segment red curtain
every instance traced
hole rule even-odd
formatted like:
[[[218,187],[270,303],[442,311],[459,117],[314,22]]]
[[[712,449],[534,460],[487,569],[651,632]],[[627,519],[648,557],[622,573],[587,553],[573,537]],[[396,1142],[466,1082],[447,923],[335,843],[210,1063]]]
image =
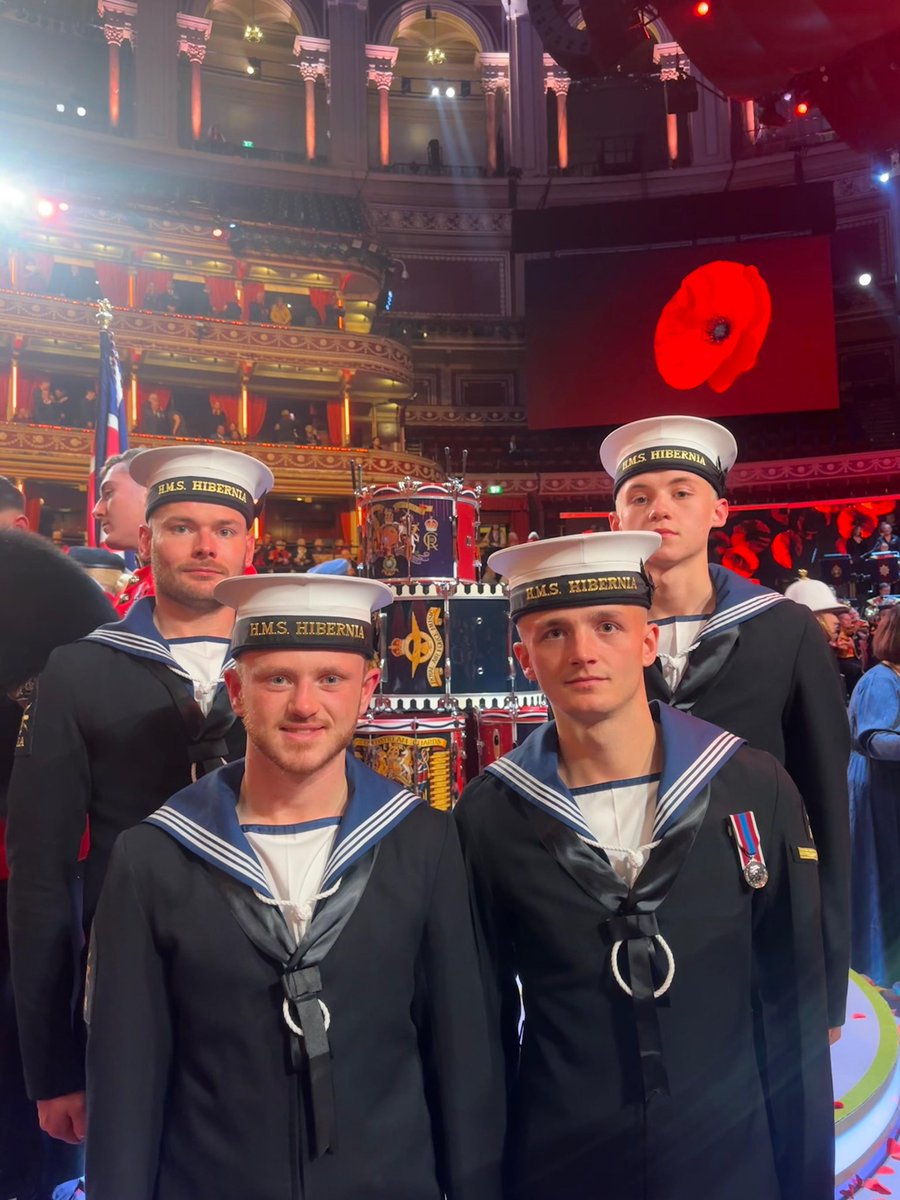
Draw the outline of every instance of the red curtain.
[[[100,261],[94,264],[97,276],[100,282],[102,296],[110,301],[113,305],[123,307],[128,306],[128,268],[120,263]]]
[[[0,421],[5,421],[6,417],[9,382],[9,374],[8,370],[0,370]]]
[[[0,246],[0,288],[11,288],[10,255],[10,250],[5,246]]]
[[[254,303],[263,303],[265,294],[265,288],[263,284],[257,282],[245,281],[242,288],[243,294],[244,315],[245,319],[249,319],[249,315],[250,305]]]
[[[262,396],[248,393],[248,437],[251,441],[257,437],[262,427],[266,414],[268,400]]]
[[[210,276],[205,278],[205,282],[208,289],[213,310],[216,314],[236,298],[236,285],[233,279],[217,276]]]
[[[326,322],[326,308],[334,303],[335,299],[335,294],[333,290],[319,289],[310,289],[310,301],[312,306],[318,314],[324,326]]]
[[[343,405],[341,401],[327,402],[326,409],[329,445],[340,446],[342,442]]]
[[[143,308],[144,297],[151,283],[153,284],[158,293],[165,291],[172,279],[172,272],[145,267],[140,267],[136,273],[136,307]]]
[[[27,374],[20,370],[17,379],[17,412],[31,419],[33,415],[33,393],[44,380],[50,379],[50,374]]]
[[[209,399],[211,404],[215,401],[219,401],[226,416],[227,420],[227,424],[233,423],[237,423],[239,418],[239,396],[232,394],[224,394],[210,393]]]

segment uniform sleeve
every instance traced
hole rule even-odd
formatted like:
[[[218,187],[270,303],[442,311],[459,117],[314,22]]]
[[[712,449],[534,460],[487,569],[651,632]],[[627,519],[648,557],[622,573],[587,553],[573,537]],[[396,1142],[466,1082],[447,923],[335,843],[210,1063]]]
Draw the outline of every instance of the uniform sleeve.
[[[760,831],[769,875],[768,883],[754,896],[754,925],[755,1007],[759,1057],[782,1200],[806,1196],[831,1196],[834,1185],[834,1121],[827,1023],[825,975],[820,931],[819,873],[815,850],[805,829],[799,797],[794,784],[777,762],[771,760],[776,801],[771,830]]]
[[[819,856],[823,935],[828,993],[828,1018],[830,1028],[844,1023],[850,959],[850,919],[849,902],[850,842],[847,773],[850,749],[849,723],[842,698],[836,663],[811,613],[806,621],[796,660],[793,685],[784,716],[786,768],[801,793]]]
[[[484,783],[476,780],[468,786],[454,812],[463,851],[483,984],[494,1049],[501,1056],[507,1104],[514,1090],[518,1073],[522,1006],[514,958],[514,939],[505,919],[505,908],[495,893],[493,872],[491,868],[492,848],[478,820],[478,811],[484,798],[475,796]]]
[[[23,1063],[29,1097],[37,1101],[84,1089],[84,1043],[82,1022],[75,1010],[81,982],[76,969],[82,936],[75,903],[76,871],[91,785],[88,755],[77,712],[76,693],[79,682],[71,680],[55,653],[41,676],[24,717],[8,797],[7,850],[10,872],[8,917],[13,984]]]
[[[439,1178],[447,1200],[499,1200],[504,1127],[503,1090],[492,1045],[479,974],[478,959],[468,905],[465,872],[456,829],[449,819],[436,871],[425,930],[417,964],[417,1021],[433,1127]]]
[[[128,834],[122,835],[114,848],[92,929],[86,990],[88,1111],[86,1158],[88,1194],[95,1200],[154,1200],[167,1084],[172,1054],[172,1035],[163,964],[129,856]]]

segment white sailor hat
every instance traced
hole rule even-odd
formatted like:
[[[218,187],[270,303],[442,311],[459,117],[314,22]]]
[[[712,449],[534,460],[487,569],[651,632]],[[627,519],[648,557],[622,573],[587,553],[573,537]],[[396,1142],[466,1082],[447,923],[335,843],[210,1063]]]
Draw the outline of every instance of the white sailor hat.
[[[677,415],[648,418],[621,426],[605,438],[599,451],[603,467],[614,480],[614,496],[626,480],[635,475],[651,471],[682,470],[699,475],[712,485],[720,496],[724,494],[726,476],[737,457],[737,444],[731,432],[715,422],[691,416]]]
[[[823,612],[839,612],[848,610],[850,606],[845,602],[838,599],[832,589],[823,581],[808,578],[806,571],[800,571],[800,578],[790,584],[785,590],[784,594],[786,598],[808,608],[814,613]]]
[[[530,542],[498,550],[489,557],[488,566],[497,574],[507,578],[511,616],[516,619],[526,613],[565,607],[604,604],[624,604],[651,607],[652,585],[643,565],[661,545],[661,536],[651,532],[605,532],[569,536]]]
[[[231,646],[232,655],[254,649],[337,650],[355,652],[370,657],[374,652],[373,612],[388,606],[395,599],[391,587],[377,581],[346,576],[312,575],[307,573],[232,577],[219,582],[213,594],[219,602],[237,610]]]
[[[130,473],[137,483],[147,487],[147,516],[159,506],[175,500],[198,501],[230,507],[244,515],[249,526],[259,513],[263,499],[274,485],[274,475],[263,463],[247,454],[215,446],[189,445],[174,447],[168,446],[144,450],[128,463]]]

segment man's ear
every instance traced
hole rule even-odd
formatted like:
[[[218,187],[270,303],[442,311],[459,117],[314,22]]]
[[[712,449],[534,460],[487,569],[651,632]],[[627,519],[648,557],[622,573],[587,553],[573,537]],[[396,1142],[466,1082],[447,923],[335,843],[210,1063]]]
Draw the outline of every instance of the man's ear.
[[[245,544],[245,551],[244,564],[245,568],[252,565],[255,549],[255,541],[252,525],[247,534]]]
[[[713,514],[712,528],[721,528],[726,524],[729,513],[729,504],[727,499],[719,496],[714,507]]]
[[[527,645],[522,641],[514,642],[513,650],[517,660],[525,675],[530,680],[534,680],[535,678]]]
[[[232,709],[238,717],[243,717],[244,713],[240,671],[238,667],[229,667],[223,675]]]
[[[151,530],[149,524],[143,524],[139,527],[138,536],[138,552],[141,559],[145,561],[150,560],[151,534]]]
[[[659,629],[655,623],[648,622],[643,641],[643,647],[642,662],[645,667],[650,666],[656,661],[658,651]]]
[[[358,717],[361,718],[365,715],[371,701],[372,697],[381,677],[381,671],[379,667],[375,666],[367,666],[364,672]]]
[[[610,527],[612,531],[619,531],[621,528],[621,522],[617,512],[614,511],[609,514]]]

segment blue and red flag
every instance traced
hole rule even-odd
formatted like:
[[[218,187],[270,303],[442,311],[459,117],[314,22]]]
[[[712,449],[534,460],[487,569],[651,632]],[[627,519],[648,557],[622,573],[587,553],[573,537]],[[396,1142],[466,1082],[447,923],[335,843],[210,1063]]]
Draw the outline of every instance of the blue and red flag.
[[[118,354],[112,332],[106,328],[100,328],[100,358],[97,421],[95,428],[88,486],[87,519],[88,545],[99,546],[99,527],[92,515],[98,496],[98,472],[108,457],[125,452],[128,446],[127,420]]]

